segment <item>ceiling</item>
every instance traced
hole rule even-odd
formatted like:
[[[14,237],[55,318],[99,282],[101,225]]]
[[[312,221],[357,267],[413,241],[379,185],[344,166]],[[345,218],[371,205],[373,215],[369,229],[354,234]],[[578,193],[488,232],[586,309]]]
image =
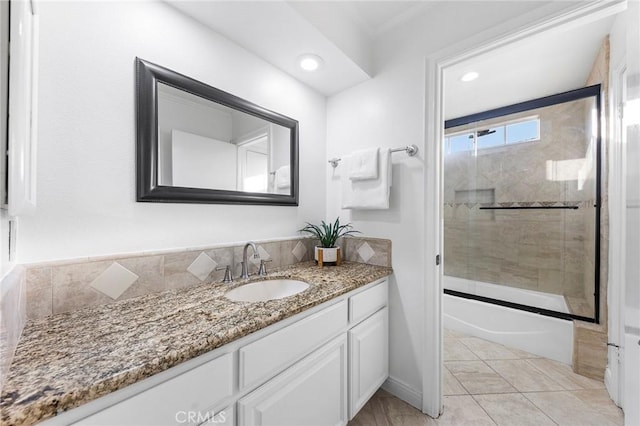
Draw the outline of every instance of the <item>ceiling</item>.
[[[329,9],[335,14],[345,14],[357,25],[372,38],[392,29],[409,20],[423,13],[423,11],[432,6],[435,2],[417,1],[333,1],[331,2],[326,2],[324,6]]]
[[[373,74],[372,56],[373,42],[377,36],[396,27],[410,19],[414,19],[430,7],[432,2],[416,1],[205,1],[165,0],[173,7],[197,20],[323,94],[329,96],[371,78]],[[301,70],[298,66],[297,59],[300,55],[309,53],[316,54],[325,60],[322,68],[312,73]]]
[[[445,119],[455,118],[520,102],[584,87],[599,50],[613,23],[614,15],[570,30],[548,32],[468,61],[455,65],[445,70]],[[475,71],[481,74],[479,78],[471,82],[461,82],[460,77],[468,71]]]
[[[409,22],[422,18],[427,26],[429,18],[437,19],[436,7],[460,8],[460,3],[453,1],[385,1],[369,0],[347,1],[230,1],[165,0],[176,9],[190,16],[326,96],[330,96],[369,79],[374,76],[373,52],[376,41],[388,38],[387,32],[406,26]],[[448,69],[445,74],[446,116],[450,118],[572,89],[583,85],[601,43],[611,26],[614,18],[610,17],[563,33],[545,33]],[[298,65],[298,56],[312,52],[324,59],[323,67],[314,72],[303,71]],[[471,68],[481,74],[479,79],[471,83],[461,83],[458,77]]]

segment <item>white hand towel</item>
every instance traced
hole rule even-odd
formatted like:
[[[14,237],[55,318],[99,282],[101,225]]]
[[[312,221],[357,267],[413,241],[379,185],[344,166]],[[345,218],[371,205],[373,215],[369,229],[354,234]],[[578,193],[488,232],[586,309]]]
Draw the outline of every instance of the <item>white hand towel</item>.
[[[276,171],[275,178],[276,176],[276,187],[279,189],[285,189],[290,188],[291,183],[290,176],[290,165],[279,167]]]
[[[349,167],[348,171],[349,179],[357,181],[358,180],[378,179],[379,148],[371,148],[368,149],[357,151],[350,155]]]
[[[388,209],[392,174],[391,152],[388,148],[380,151],[379,160],[379,175],[377,179],[373,179],[357,181],[349,179],[347,171],[349,167],[346,167],[341,177],[342,191],[342,208],[347,209],[365,209],[369,210],[382,209]],[[352,156],[345,156],[343,160],[347,166]]]

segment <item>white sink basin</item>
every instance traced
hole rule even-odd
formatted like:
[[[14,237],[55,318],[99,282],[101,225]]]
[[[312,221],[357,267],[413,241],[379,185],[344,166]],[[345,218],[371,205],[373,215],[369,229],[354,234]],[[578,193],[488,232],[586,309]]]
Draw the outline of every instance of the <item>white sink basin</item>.
[[[267,280],[249,283],[230,290],[225,295],[226,298],[233,301],[252,302],[266,301],[285,298],[299,293],[307,289],[310,285],[299,280],[279,279]]]

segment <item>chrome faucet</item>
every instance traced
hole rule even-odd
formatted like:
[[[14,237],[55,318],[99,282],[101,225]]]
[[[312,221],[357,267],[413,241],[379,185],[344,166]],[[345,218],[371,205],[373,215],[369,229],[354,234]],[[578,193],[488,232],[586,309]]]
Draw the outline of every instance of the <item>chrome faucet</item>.
[[[242,269],[240,278],[245,279],[249,277],[248,268],[248,249],[250,245],[253,249],[254,255],[252,256],[256,259],[259,259],[258,251],[255,242],[250,241],[245,244],[243,251]]]

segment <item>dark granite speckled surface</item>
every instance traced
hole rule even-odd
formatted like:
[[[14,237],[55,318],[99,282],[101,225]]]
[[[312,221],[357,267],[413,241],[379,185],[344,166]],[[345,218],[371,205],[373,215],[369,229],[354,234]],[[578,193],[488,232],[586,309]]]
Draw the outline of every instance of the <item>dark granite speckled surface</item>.
[[[270,273],[268,278],[290,278],[302,280],[310,284],[310,288],[299,294],[284,299],[265,302],[231,302],[222,295],[231,288],[245,283],[239,281],[230,285],[214,283],[186,289],[146,295],[109,305],[87,308],[30,322],[26,325],[1,395],[0,418],[2,425],[32,424],[78,406],[177,365],[272,324],[392,273],[392,268],[345,262],[342,266],[319,268],[312,262],[304,262]]]

